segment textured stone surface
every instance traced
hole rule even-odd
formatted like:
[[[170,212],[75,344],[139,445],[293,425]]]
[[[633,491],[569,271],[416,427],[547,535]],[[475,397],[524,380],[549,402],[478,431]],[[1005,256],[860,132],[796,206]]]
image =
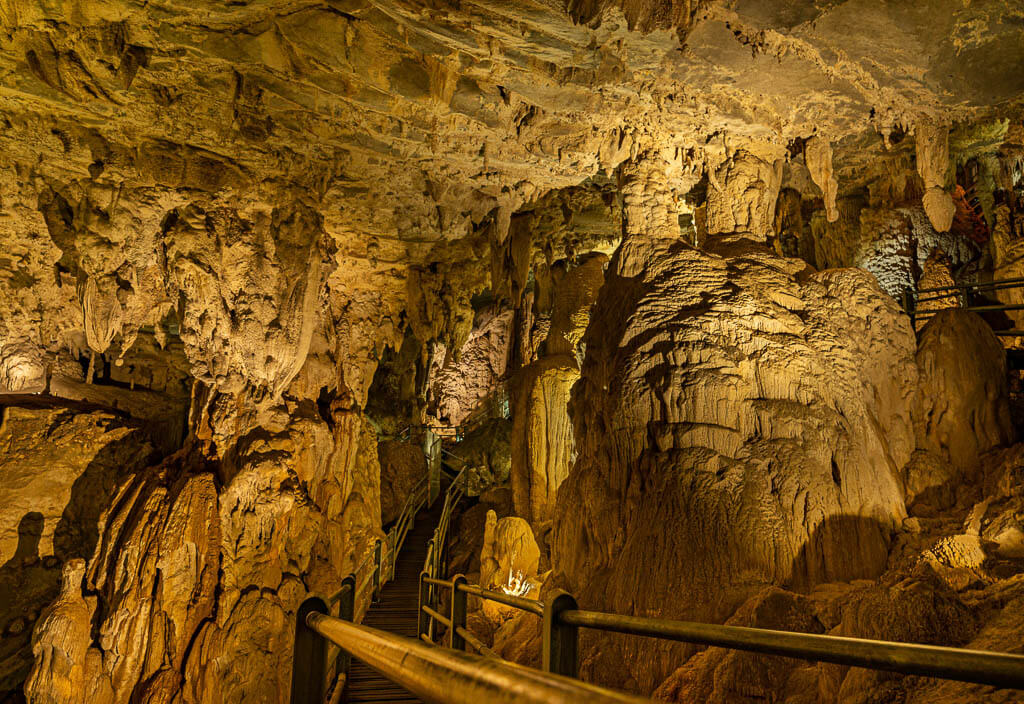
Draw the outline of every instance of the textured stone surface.
[[[910,410],[917,383],[913,334],[906,319],[865,273],[849,269],[812,274],[797,261],[780,259],[759,246],[740,244],[718,253],[701,252],[677,241],[633,238],[617,256],[647,263],[636,277],[621,277],[615,259],[586,335],[587,357],[572,399],[578,459],[560,492],[554,528],[553,563],[560,580],[587,606],[695,620],[723,620],[758,583],[789,583],[803,587],[826,581],[876,575],[885,567],[889,535],[906,514],[895,474],[915,449]],[[588,661],[587,675],[649,690],[667,674],[673,647],[644,647],[634,642],[607,643]],[[627,671],[607,665],[622,657]]]
[[[423,422],[431,361],[461,361],[483,303],[493,303],[509,345],[486,339],[478,368],[451,376],[460,396],[476,398],[496,377],[554,354],[590,359],[576,421],[577,452],[594,470],[575,500],[580,509],[561,537],[574,554],[565,571],[590,580],[579,593],[679,614],[674,569],[740,587],[714,610],[721,618],[765,580],[838,578],[879,568],[888,528],[902,519],[899,469],[914,449],[902,405],[908,377],[907,336],[864,274],[812,272],[761,252],[698,256],[683,243],[778,237],[777,222],[814,266],[858,266],[873,272],[890,294],[915,284],[922,262],[939,244],[968,275],[989,275],[983,252],[967,243],[950,208],[951,187],[973,188],[993,230],[995,272],[1010,271],[1020,222],[1021,9],[1011,0],[976,2],[593,0],[529,3],[376,0],[164,3],[0,1],[0,387],[113,405],[140,420],[177,423],[154,442],[164,461],[124,478],[122,499],[102,506],[104,544],[88,561],[84,584],[70,583],[42,633],[32,692],[86,692],[90,701],[286,701],[293,613],[307,595],[329,593],[380,536],[381,494],[377,436],[367,419],[374,372],[389,350],[409,364],[387,426]],[[668,573],[645,605],[607,575],[634,568],[620,556],[628,538],[642,543],[640,496],[666,497],[665,511],[641,514],[672,526],[683,492],[661,491],[679,467],[702,467],[713,490],[690,493],[697,504],[749,485],[710,519],[769,538],[704,550],[705,573],[660,558],[677,545],[656,543],[640,568]],[[553,408],[536,448],[548,503],[568,458],[563,408]],[[624,339],[658,348],[632,365],[638,395],[621,397],[630,422],[601,424],[619,387],[611,361]],[[625,236],[599,323],[586,338],[583,299],[600,283],[599,268]],[[491,477],[509,466],[500,431],[481,453]],[[837,511],[880,525],[813,532]],[[1012,548],[1012,506],[1006,504],[987,528]],[[668,661],[644,658],[651,672],[628,673],[650,690]],[[655,235],[670,243],[653,254],[634,240]],[[683,318],[667,339],[658,330],[672,314]],[[808,538],[807,567],[789,565]],[[779,520],[750,527],[733,515],[749,516]],[[450,419],[465,409],[461,400],[442,409]],[[75,667],[52,669],[57,654]]]
[[[380,466],[380,507],[382,524],[386,525],[396,520],[402,510],[409,495],[418,482],[425,479],[427,472],[426,458],[421,447],[414,443],[398,441],[381,442],[378,447]]]
[[[47,406],[37,403],[32,406],[8,406],[0,409],[0,604],[0,693],[17,689],[28,673],[33,657],[28,641],[41,610],[57,596],[62,564],[91,557],[98,540],[97,523],[122,477],[146,465],[153,453],[148,434],[131,420],[112,412]]]
[[[493,511],[488,511],[484,531],[484,539],[480,555],[481,568],[480,585],[487,589],[498,589],[502,586],[511,586],[511,579],[528,579],[536,576],[539,565],[540,552],[528,522],[518,516],[510,516],[499,519]]]
[[[506,373],[512,341],[513,310],[485,310],[477,314],[473,329],[457,355],[450,353],[443,345],[434,351],[430,376],[428,396],[429,413],[444,424],[459,425],[470,416],[501,382]]]
[[[512,439],[512,483],[516,513],[530,521],[535,526],[548,523],[551,519],[557,490],[568,474],[574,455],[574,442],[568,408],[570,390],[580,376],[575,358],[559,355],[544,358],[533,363],[523,371],[517,382],[518,386],[513,414],[514,421]]]
[[[1007,394],[1006,355],[1002,345],[986,323],[975,314],[950,309],[934,315],[921,331],[916,358],[920,373],[920,389],[915,411],[915,425],[918,447],[937,453],[960,471],[970,476],[977,470],[980,455],[991,448],[1012,443],[1014,434],[1010,419]]]

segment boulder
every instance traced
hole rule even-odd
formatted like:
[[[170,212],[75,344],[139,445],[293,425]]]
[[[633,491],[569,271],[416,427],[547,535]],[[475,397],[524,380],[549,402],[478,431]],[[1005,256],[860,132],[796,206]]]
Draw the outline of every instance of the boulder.
[[[539,566],[540,552],[529,523],[520,517],[510,516],[499,520],[493,511],[489,511],[485,525],[484,542],[481,552],[481,572],[480,585],[486,589],[500,590],[504,586],[510,586],[515,581],[522,581],[536,576]]]
[[[1014,437],[1009,411],[1005,350],[989,326],[976,314],[959,310],[945,310],[934,315],[921,332],[916,357],[920,380],[914,414],[917,448],[932,451],[947,461],[959,472],[971,476],[977,472],[981,454],[997,446],[1010,444]]]

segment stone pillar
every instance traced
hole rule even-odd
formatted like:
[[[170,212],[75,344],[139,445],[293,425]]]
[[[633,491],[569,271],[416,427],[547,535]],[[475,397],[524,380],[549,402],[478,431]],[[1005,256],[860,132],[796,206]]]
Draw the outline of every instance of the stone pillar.
[[[681,236],[677,200],[690,190],[700,178],[700,168],[671,150],[646,152],[623,166],[620,173],[624,207],[623,215],[625,236],[616,260],[616,269],[623,276],[634,276],[640,250],[645,248],[641,243],[658,239],[675,239]]]

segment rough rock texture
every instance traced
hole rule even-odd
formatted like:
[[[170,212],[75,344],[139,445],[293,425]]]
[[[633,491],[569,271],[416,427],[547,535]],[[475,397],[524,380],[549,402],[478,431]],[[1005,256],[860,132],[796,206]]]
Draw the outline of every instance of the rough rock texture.
[[[1020,605],[1024,589],[1024,561],[1002,558],[995,543],[978,539],[1006,529],[1005,515],[1020,509],[1020,491],[1004,491],[1020,472],[1021,445],[983,456],[978,482],[961,486],[956,499],[940,514],[909,520],[896,535],[887,570],[878,580],[821,584],[803,596],[774,587],[754,594],[729,620],[736,625],[754,624],[815,633],[948,645],[1022,653]],[[802,661],[710,648],[693,657],[658,686],[658,697],[671,701],[722,701],[735,702],[784,701],[793,704],[814,704],[827,702],[921,704],[928,701],[977,703],[1021,701],[1017,691],[826,664],[808,664]]]
[[[558,488],[567,476],[574,457],[574,443],[568,409],[569,394],[580,375],[575,358],[564,355],[544,357],[524,369],[517,380],[517,392],[513,410],[512,455],[512,484],[516,514],[526,519],[535,527],[546,525],[551,519]]]
[[[560,266],[557,276],[552,277],[552,302],[544,341],[538,348],[539,357],[518,371],[511,385],[511,396],[513,424],[512,433],[511,474],[516,513],[528,520],[538,534],[544,533],[549,526],[557,490],[567,475],[575,454],[568,404],[570,390],[579,377],[579,365],[585,349],[581,343],[590,320],[590,313],[603,280],[607,259],[603,254],[596,253],[566,270]],[[637,206],[640,212],[629,216],[649,222],[644,206]],[[678,216],[673,208],[671,220],[673,229],[678,232]],[[631,212],[630,199],[627,195],[627,211]]]
[[[936,248],[928,257],[923,266],[921,276],[917,282],[918,289],[928,289],[950,287],[954,286],[955,282],[950,271],[949,259],[941,248]],[[948,308],[959,307],[960,302],[955,292],[945,292],[925,291],[918,294],[919,298],[934,299],[915,302],[915,312],[939,311]],[[923,328],[928,321],[928,317],[919,317],[916,322],[917,330]]]
[[[561,581],[587,606],[698,620],[724,620],[758,583],[789,583],[803,588],[824,581],[874,576],[884,569],[890,533],[906,515],[896,475],[915,447],[910,411],[917,382],[913,335],[908,322],[868,275],[851,269],[813,274],[797,261],[780,259],[760,246],[742,243],[717,253],[701,252],[678,241],[634,238],[624,243],[596,305],[586,338],[587,356],[573,400],[578,459],[560,492],[554,527],[553,563]],[[650,691],[685,648],[645,647],[626,641],[603,643],[585,659],[587,675]],[[619,262],[629,259],[631,270],[646,262],[634,278],[619,276]],[[613,659],[628,663],[625,671],[607,666]]]
[[[925,121],[916,126],[915,138],[917,170],[924,183],[925,192],[923,198],[924,209],[937,232],[945,232],[950,229],[955,211],[955,205],[951,196],[944,190],[949,162],[948,129],[944,126]]]
[[[8,406],[0,409],[0,542],[0,650],[0,693],[17,689],[29,671],[32,655],[27,643],[40,610],[56,597],[62,564],[91,557],[97,542],[97,523],[122,477],[147,465],[153,453],[147,433],[131,420],[110,412],[82,409],[52,408],[37,403],[32,406]]]
[[[1013,443],[1014,433],[1009,412],[1005,350],[988,325],[975,314],[954,309],[935,314],[921,331],[916,358],[920,374],[920,388],[914,414],[918,448],[936,453],[969,478],[977,472],[980,455],[993,448]]]
[[[41,649],[33,691],[85,691],[94,700],[285,701],[289,651],[281,640],[302,598],[330,591],[380,533],[379,459],[367,412],[374,371],[388,349],[421,352],[401,396],[412,422],[422,422],[431,350],[463,351],[482,298],[512,311],[512,369],[533,363],[556,325],[559,277],[591,252],[611,253],[620,238],[659,234],[671,241],[771,236],[779,189],[789,189],[789,215],[800,209],[798,250],[814,250],[816,266],[861,266],[877,273],[890,293],[910,286],[935,243],[927,238],[950,217],[948,190],[967,168],[988,222],[1011,242],[1017,230],[1023,52],[1019,4],[1005,0],[978,2],[594,0],[488,3],[363,0],[171,3],[0,0],[0,383],[5,389],[102,400],[141,419],[151,405],[178,419],[178,428],[152,440],[166,459],[125,479],[140,492],[106,509],[105,530],[126,529],[88,561],[85,588],[105,574],[88,631],[80,625],[85,592],[65,591],[70,616],[51,622],[37,640],[87,663],[84,688],[71,690]],[[872,340],[838,311],[804,324],[788,306],[816,287],[856,300],[843,286],[853,275],[823,274],[798,283],[774,265],[756,300],[777,307],[743,322],[764,357],[786,329]],[[171,516],[180,509],[189,547],[218,539],[216,584],[174,573],[184,591],[197,590],[193,613],[159,590],[161,549],[179,553],[158,525],[143,531],[138,515]],[[703,425],[691,434],[727,457],[762,429],[769,442],[801,425],[761,410],[761,372],[740,362],[754,412],[737,413],[712,390],[698,397],[716,422],[746,417],[742,441]],[[836,464],[841,490],[826,476],[805,499],[815,522],[817,504],[875,514],[871,501],[860,502],[841,446]],[[883,390],[877,416],[895,466],[910,452],[895,440],[904,424]],[[834,363],[825,386],[853,387],[854,368],[875,358],[861,352]],[[957,265],[976,259],[977,248],[961,256],[955,217],[943,246]],[[651,262],[620,252],[617,276],[640,277]],[[655,424],[633,433],[666,451],[680,449]],[[602,570],[621,545],[602,534],[593,568]],[[648,486],[613,482],[594,496],[646,493]],[[771,562],[786,563],[794,539],[787,529]],[[809,393],[803,388],[784,406],[799,416]],[[551,339],[572,348],[577,321]],[[790,490],[783,513],[798,513],[803,495]],[[614,306],[626,316],[636,302],[627,289]],[[862,416],[839,402],[856,433]],[[707,350],[736,348],[727,335]],[[832,168],[821,145],[806,139],[829,139]],[[214,483],[216,512],[207,493],[199,481]],[[901,335],[885,330],[899,358]],[[831,206],[831,172],[842,189]],[[888,486],[871,475],[876,499]],[[831,466],[822,450],[814,471]],[[899,516],[883,505],[882,524]]]
[[[706,228],[708,233],[718,235],[738,233],[766,240],[773,227],[774,205],[780,188],[782,176],[782,162],[745,151],[738,151],[726,157],[717,167],[708,171],[709,183],[706,217],[707,221]],[[643,234],[656,235],[652,232]]]
[[[428,400],[430,414],[444,424],[459,425],[478,408],[478,404],[490,396],[506,374],[512,338],[513,311],[508,309],[497,311],[485,309],[478,313],[472,330],[458,354],[450,354],[443,345],[434,351],[429,383]]]
[[[487,589],[499,589],[503,586],[510,586],[513,579],[528,579],[536,576],[539,566],[540,552],[528,522],[518,516],[510,516],[499,519],[493,511],[488,511],[484,528],[484,538],[480,556],[481,571],[480,576],[480,585]]]
[[[809,172],[816,185],[821,189],[825,202],[827,222],[835,222],[839,216],[836,201],[838,189],[838,182],[834,175],[832,161],[833,157],[832,148],[827,140],[819,136],[815,136],[808,140],[805,146],[805,161]]]
[[[427,476],[426,458],[421,447],[415,443],[396,441],[381,442],[378,447],[380,467],[380,507],[382,524],[386,525],[396,520],[413,488]]]
[[[691,659],[662,683],[654,693],[655,698],[668,701],[685,702],[697,701],[718,704],[763,700],[780,691],[787,702],[789,697],[799,694],[802,683],[791,676],[798,661],[782,657],[767,658],[736,650],[709,648]],[[768,588],[754,595],[726,621],[727,625],[770,629],[808,633],[820,633],[825,630],[814,614],[812,606],[807,598],[776,588]]]
[[[466,491],[469,496],[477,496],[495,487],[508,485],[511,468],[511,453],[510,444],[512,425],[510,421],[500,417],[484,421],[467,432],[453,454],[446,455],[445,459],[452,468],[457,471],[466,470]]]
[[[488,513],[492,511],[497,515],[507,515],[512,513],[512,501],[511,490],[506,487],[497,487],[481,494],[478,501],[466,509],[455,514],[450,532],[449,547],[449,573],[454,574],[462,573],[472,582],[479,583],[482,550]]]

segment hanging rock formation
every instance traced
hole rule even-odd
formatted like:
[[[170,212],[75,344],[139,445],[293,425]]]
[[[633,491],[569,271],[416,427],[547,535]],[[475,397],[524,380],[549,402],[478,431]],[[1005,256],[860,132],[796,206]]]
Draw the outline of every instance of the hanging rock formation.
[[[781,160],[758,155],[744,150],[740,150],[726,156],[718,166],[708,171],[709,183],[706,216],[707,220],[706,229],[710,235],[737,235],[751,237],[764,241],[772,230],[775,203],[781,185],[782,169]],[[644,232],[650,236],[657,234]]]
[[[16,513],[1,528],[47,544],[52,524],[73,517],[96,550],[37,557],[15,547],[5,590],[38,579],[46,589],[20,589],[31,607],[0,600],[2,687],[15,689],[34,656],[28,700],[205,704],[288,701],[294,616],[305,598],[328,595],[371,548],[402,495],[401,481],[382,486],[380,440],[437,412],[456,423],[499,379],[513,375],[515,422],[490,426],[473,454],[480,485],[513,473],[518,507],[583,603],[651,613],[724,619],[769,583],[806,589],[822,580],[874,575],[917,527],[937,540],[947,516],[966,514],[964,486],[930,497],[930,481],[956,469],[972,444],[947,435],[938,396],[929,400],[928,450],[918,449],[909,409],[917,391],[912,332],[870,277],[892,296],[916,286],[927,256],[941,246],[958,281],[1010,274],[1021,267],[1024,59],[1019,7],[1011,1],[593,0],[487,3],[402,0],[180,2],[0,0],[0,388],[51,409],[36,423],[6,422],[0,483]],[[1000,496],[978,526],[945,528],[949,542],[914,550],[945,585],[997,584],[1017,546],[1015,496]],[[688,650],[616,641],[585,669],[650,692]],[[100,468],[102,492],[83,481],[104,437],[144,429],[154,457],[133,440]],[[536,634],[523,620],[497,641],[522,657]],[[999,544],[998,570],[944,564],[989,548]],[[931,387],[945,393],[969,370],[952,365],[928,371]],[[997,442],[995,416],[978,411],[979,451]],[[1015,614],[970,638],[1005,644]],[[1020,601],[1004,593],[970,609],[989,614]],[[893,541],[906,496],[920,515]],[[619,249],[592,315],[607,256]],[[803,260],[783,259],[743,239],[774,246]],[[69,568],[59,599],[55,578]]]
[[[946,174],[949,164],[948,129],[944,126],[928,121],[922,121],[916,127],[915,137],[917,170],[924,182],[925,192],[923,198],[924,209],[937,232],[945,232],[949,230],[955,213],[955,205],[949,193],[944,190],[946,183]]]
[[[805,159],[808,170],[815,183],[821,189],[825,202],[827,222],[834,222],[838,219],[839,215],[836,205],[836,200],[838,189],[838,182],[834,174],[832,161],[833,157],[832,147],[826,139],[820,136],[814,136],[809,139],[805,146]]]

